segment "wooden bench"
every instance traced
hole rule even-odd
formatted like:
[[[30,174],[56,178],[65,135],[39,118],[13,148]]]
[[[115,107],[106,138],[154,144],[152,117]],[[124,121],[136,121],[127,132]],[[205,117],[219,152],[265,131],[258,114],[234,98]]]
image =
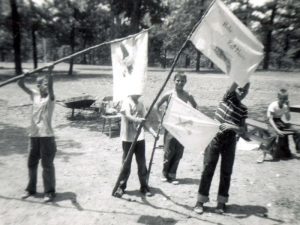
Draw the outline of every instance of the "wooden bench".
[[[249,138],[259,142],[263,144],[268,144],[270,140],[271,135],[270,134],[269,129],[267,124],[263,122],[251,119],[247,119],[246,121]]]

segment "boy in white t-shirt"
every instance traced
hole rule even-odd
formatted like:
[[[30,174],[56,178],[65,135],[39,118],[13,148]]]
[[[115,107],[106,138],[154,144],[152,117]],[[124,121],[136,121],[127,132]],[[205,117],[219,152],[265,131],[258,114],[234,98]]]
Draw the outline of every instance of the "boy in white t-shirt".
[[[289,121],[291,117],[290,113],[288,97],[288,93],[287,90],[282,88],[278,93],[278,100],[271,103],[268,108],[267,113],[268,120],[271,127],[271,131],[274,136],[278,136],[278,141],[276,149],[272,156],[275,158],[288,158],[292,156],[289,148],[288,139],[287,135],[292,134],[296,147],[298,153],[300,150],[300,131],[295,128],[289,123],[282,121],[283,117],[285,117],[285,120]]]
[[[56,153],[56,144],[53,130],[51,122],[55,104],[55,100],[53,88],[53,81],[52,74],[53,66],[51,66],[46,76],[38,77],[37,80],[37,90],[27,87],[24,82],[26,77],[21,78],[18,82],[19,87],[29,95],[32,101],[32,111],[30,131],[28,164],[29,174],[29,181],[22,199],[25,199],[36,194],[37,178],[37,172],[39,160],[41,159],[44,189],[44,202],[54,201],[55,195],[55,170],[53,161]]]
[[[123,164],[127,156],[130,148],[132,144],[137,133],[137,130],[140,123],[143,123],[144,127],[155,137],[157,136],[156,132],[151,128],[145,120],[146,111],[144,105],[139,99],[141,95],[137,94],[133,94],[123,101],[120,113],[122,114],[121,121],[121,129],[120,134],[122,142],[123,153],[122,160]],[[147,173],[145,151],[145,144],[144,129],[142,128],[134,148],[134,153],[136,157],[136,161],[138,166],[138,175],[140,183],[140,189],[141,193],[147,196],[151,196],[151,193],[147,184]],[[127,186],[127,181],[130,175],[132,157],[127,166],[123,170],[121,174],[121,178],[120,185],[117,190],[114,194],[115,197],[121,197],[124,193]]]

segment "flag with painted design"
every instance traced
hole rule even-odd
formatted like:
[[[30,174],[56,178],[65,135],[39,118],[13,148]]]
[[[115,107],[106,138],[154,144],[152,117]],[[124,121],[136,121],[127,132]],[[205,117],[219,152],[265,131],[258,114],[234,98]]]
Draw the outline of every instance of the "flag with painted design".
[[[263,46],[246,26],[229,10],[223,2],[219,0],[215,0],[215,1],[206,13],[201,22],[197,27],[191,36],[190,39],[194,46],[219,67],[222,71],[230,76],[232,80],[236,82],[240,86],[244,86],[249,81],[249,77],[256,69],[263,58]]]
[[[147,54],[148,50],[148,31],[143,31],[145,32],[140,33],[135,36],[132,36],[119,42],[111,44],[111,56],[112,60],[113,80],[113,97],[114,101],[121,101],[129,95],[138,94],[142,96],[147,73],[147,68],[148,58]]]
[[[219,130],[219,123],[208,117],[188,104],[176,97],[172,97],[170,101],[164,118],[163,125],[165,129],[169,132],[187,149],[193,150],[200,151],[204,150]]]

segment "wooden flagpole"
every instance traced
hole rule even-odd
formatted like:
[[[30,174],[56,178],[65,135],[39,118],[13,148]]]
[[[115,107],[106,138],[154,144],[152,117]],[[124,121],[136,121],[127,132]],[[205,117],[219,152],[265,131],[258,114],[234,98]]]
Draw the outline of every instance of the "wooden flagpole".
[[[16,81],[26,76],[36,73],[45,69],[51,66],[53,66],[62,62],[70,59],[82,54],[100,47],[104,45],[111,44],[122,41],[124,40],[138,35],[149,30],[151,28],[143,30],[142,31],[136,34],[130,35],[126,37],[105,42],[102,43],[85,49],[68,56],[67,56],[56,61],[49,65],[38,68],[31,71],[27,73],[24,73],[22,74],[9,79],[1,83],[0,82],[0,87],[4,86],[8,84]]]
[[[217,0],[213,0],[208,8],[201,18],[195,25],[185,41],[180,49],[177,53],[175,59],[174,57],[173,62],[168,75],[162,86],[154,99],[147,112],[145,118],[146,119],[149,117],[150,113],[153,108],[159,97],[163,91],[173,72],[178,60],[180,56],[187,44],[191,36],[197,27],[202,21],[203,19],[206,15],[208,11],[214,3]],[[118,177],[115,185],[112,192],[113,197],[118,188],[120,184],[121,179],[124,172],[124,169],[129,166],[129,164],[133,155],[133,151],[135,147],[137,140],[143,126],[143,123],[140,123],[135,137],[133,141],[126,157],[124,161],[122,166],[121,171]]]

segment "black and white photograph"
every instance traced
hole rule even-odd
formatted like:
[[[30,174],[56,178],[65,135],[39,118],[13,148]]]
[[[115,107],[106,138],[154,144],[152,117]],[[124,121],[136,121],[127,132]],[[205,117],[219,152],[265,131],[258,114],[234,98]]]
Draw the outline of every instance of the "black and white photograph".
[[[0,0],[0,225],[195,225],[300,225],[300,1],[296,0]]]

